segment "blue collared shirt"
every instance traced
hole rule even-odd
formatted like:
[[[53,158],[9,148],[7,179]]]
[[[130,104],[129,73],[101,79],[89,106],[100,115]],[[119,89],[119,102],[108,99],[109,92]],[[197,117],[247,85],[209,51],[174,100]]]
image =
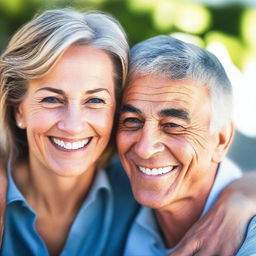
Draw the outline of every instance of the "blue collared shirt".
[[[100,255],[122,255],[124,246],[127,236],[129,227],[137,212],[138,206],[133,199],[130,191],[128,181],[117,162],[105,171],[101,170],[97,172],[93,185],[88,195],[74,221],[70,229],[66,242],[60,256],[87,255],[95,256]],[[29,255],[45,256],[49,255],[46,245],[38,233],[35,224],[37,218],[37,214],[30,206],[17,187],[12,177],[10,169],[8,172],[8,179],[9,185],[7,193],[7,203],[3,241],[2,248],[2,255],[6,256]],[[58,230],[52,230],[52,232],[58,232]]]
[[[159,229],[152,209],[146,207],[142,207],[135,220],[131,228],[125,251],[125,256],[164,256],[169,254],[173,250],[170,248],[166,248]],[[206,214],[206,213],[212,206],[221,192],[229,183],[238,178],[242,175],[241,171],[228,159],[224,159],[221,163],[213,185],[203,210],[202,215]]]

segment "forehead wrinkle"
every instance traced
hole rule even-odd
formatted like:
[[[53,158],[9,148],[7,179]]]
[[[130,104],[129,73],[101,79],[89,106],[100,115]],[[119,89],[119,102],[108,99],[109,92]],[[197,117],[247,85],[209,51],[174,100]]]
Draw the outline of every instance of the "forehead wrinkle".
[[[182,87],[182,92],[179,87],[180,86],[170,86],[166,85],[161,87],[162,88],[156,88],[153,86],[145,86],[131,85],[133,86],[128,86],[128,87],[124,92],[124,97],[129,97],[133,98],[136,94],[139,97],[143,96],[147,97],[149,96],[150,97],[148,100],[149,102],[153,95],[154,96],[159,96],[163,95],[166,96],[170,96],[173,98],[169,100],[181,100],[175,95],[185,96],[191,98],[192,95],[194,95],[194,91],[186,86]],[[156,91],[152,94],[147,92],[147,89],[153,89]],[[175,89],[175,87],[179,90],[177,91],[172,89]],[[171,92],[170,90],[171,88]]]

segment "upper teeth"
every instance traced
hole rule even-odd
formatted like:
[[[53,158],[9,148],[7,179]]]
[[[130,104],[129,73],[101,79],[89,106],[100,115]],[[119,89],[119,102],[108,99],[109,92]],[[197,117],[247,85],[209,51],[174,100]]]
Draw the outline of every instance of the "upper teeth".
[[[73,142],[65,142],[61,140],[54,138],[53,137],[53,142],[59,146],[64,148],[67,149],[78,149],[82,148],[88,143],[89,139],[87,139],[79,141]]]
[[[147,168],[139,166],[139,170],[144,173],[148,175],[158,175],[167,173],[171,171],[176,167],[173,166],[166,167],[160,168],[156,168],[150,169],[152,168]]]

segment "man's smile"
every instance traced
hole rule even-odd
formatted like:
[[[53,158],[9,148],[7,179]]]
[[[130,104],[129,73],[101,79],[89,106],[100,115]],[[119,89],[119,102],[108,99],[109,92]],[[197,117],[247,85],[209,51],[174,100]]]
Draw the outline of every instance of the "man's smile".
[[[169,166],[157,168],[150,168],[139,166],[138,167],[139,171],[140,171],[145,174],[147,175],[151,175],[152,176],[165,174],[170,172],[174,170],[177,166]]]

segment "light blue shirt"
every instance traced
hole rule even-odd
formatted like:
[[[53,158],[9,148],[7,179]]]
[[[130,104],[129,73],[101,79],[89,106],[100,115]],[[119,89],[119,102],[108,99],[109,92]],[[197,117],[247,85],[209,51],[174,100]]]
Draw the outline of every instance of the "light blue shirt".
[[[98,171],[91,189],[71,227],[64,247],[60,256],[90,255],[94,256],[101,255],[123,255],[123,251],[129,228],[133,219],[137,212],[138,206],[133,199],[129,187],[128,181],[118,163],[109,167],[107,171],[100,170]],[[30,206],[17,187],[12,177],[10,167],[8,173],[8,179],[9,185],[7,193],[7,203],[3,241],[2,248],[2,255],[5,256],[30,255],[43,256],[49,255],[46,245],[38,233],[35,224],[37,218],[37,214]],[[53,230],[50,232],[58,232],[58,230]]]
[[[173,250],[170,248],[166,248],[154,216],[153,210],[146,207],[142,207],[137,216],[136,219],[131,228],[125,251],[125,256],[161,256],[168,255]],[[224,159],[220,165],[213,185],[203,210],[202,215],[206,214],[206,213],[212,206],[216,200],[222,190],[231,182],[238,178],[242,176],[241,170],[228,159]]]

